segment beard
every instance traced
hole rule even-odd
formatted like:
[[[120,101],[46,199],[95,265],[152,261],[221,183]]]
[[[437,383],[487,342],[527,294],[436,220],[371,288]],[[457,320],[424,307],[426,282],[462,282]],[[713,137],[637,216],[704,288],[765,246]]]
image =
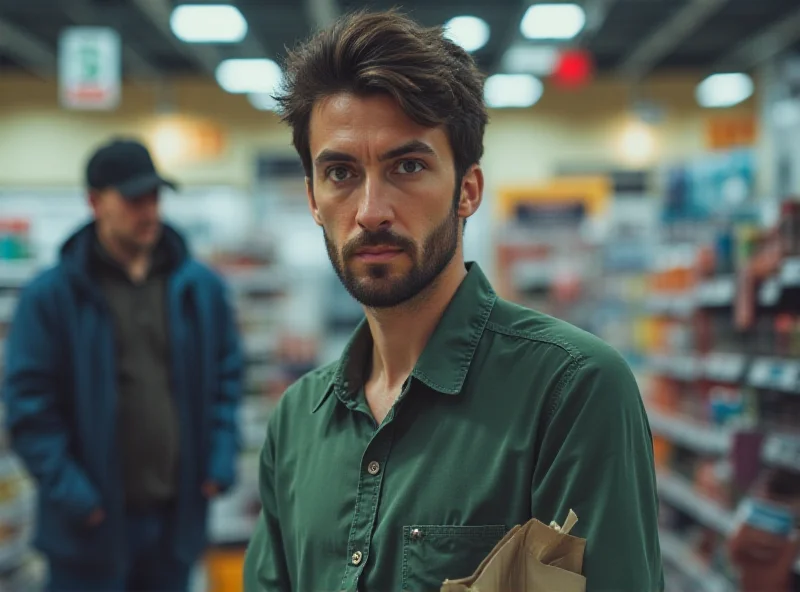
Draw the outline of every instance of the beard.
[[[339,251],[323,228],[323,233],[328,255],[339,279],[353,298],[368,308],[391,308],[407,302],[418,296],[431,286],[452,260],[457,250],[460,219],[454,206],[443,221],[427,235],[421,248],[410,239],[397,235],[390,230],[366,231],[348,243]],[[349,264],[359,249],[380,246],[400,249],[411,261],[411,268],[403,274],[393,278],[391,265],[387,263],[368,264],[365,273],[357,275]]]

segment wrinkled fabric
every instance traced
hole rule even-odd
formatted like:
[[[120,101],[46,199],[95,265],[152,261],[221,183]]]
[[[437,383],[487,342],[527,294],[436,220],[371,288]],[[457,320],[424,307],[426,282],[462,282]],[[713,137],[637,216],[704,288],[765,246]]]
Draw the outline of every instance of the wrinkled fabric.
[[[657,499],[651,433],[635,379],[622,358],[601,340],[568,324],[498,298],[478,266],[470,263],[466,276],[431,337],[396,403],[381,425],[376,425],[362,391],[372,343],[367,324],[359,326],[339,361],[308,374],[288,389],[270,419],[260,464],[261,515],[245,561],[246,592],[329,590],[438,590],[445,579],[469,576],[511,528],[535,518],[547,523],[574,510],[580,519],[572,534],[587,540],[583,566],[587,592],[650,592],[663,589],[663,575],[657,529]]]

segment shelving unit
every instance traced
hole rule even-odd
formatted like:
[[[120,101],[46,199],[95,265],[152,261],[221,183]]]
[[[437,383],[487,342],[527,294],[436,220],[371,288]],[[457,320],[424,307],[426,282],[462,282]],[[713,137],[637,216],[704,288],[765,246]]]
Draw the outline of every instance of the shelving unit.
[[[703,454],[723,456],[728,454],[731,450],[733,434],[731,430],[708,425],[686,418],[671,416],[651,409],[648,413],[650,425],[653,432],[683,446]]]
[[[677,536],[666,530],[660,530],[659,535],[663,560],[681,575],[681,580],[677,582],[670,582],[669,589],[682,592],[694,591],[701,592],[735,592],[736,588],[729,580],[717,573],[697,557],[690,547]]]
[[[778,230],[753,195],[731,202],[707,195],[711,178],[722,179],[729,173],[752,184],[752,160],[745,152],[710,157],[712,163],[694,163],[700,179],[670,186],[670,179],[663,184],[664,196],[636,203],[636,211],[618,219],[614,207],[620,198],[614,195],[603,222],[608,231],[576,249],[585,232],[569,235],[571,263],[559,263],[556,249],[542,247],[542,236],[564,235],[564,228],[530,230],[527,243],[505,226],[500,231],[500,293],[525,305],[559,316],[601,336],[627,357],[643,393],[654,441],[661,504],[661,534],[670,590],[735,590],[737,574],[727,555],[726,541],[738,526],[736,519],[739,502],[748,495],[757,476],[774,467],[800,472],[800,405],[779,413],[782,407],[800,399],[800,236],[783,240],[792,247],[778,249],[774,238]],[[569,266],[578,278],[574,285],[558,285],[558,270]],[[747,296],[755,308],[748,325]],[[710,172],[717,166],[732,166],[732,171]],[[785,225],[796,229],[796,220]],[[512,265],[522,259],[527,265]]]
[[[719,503],[696,492],[694,488],[687,480],[672,474],[663,472],[658,475],[658,491],[662,499],[673,506],[690,515],[703,524],[723,535],[729,535],[734,525],[734,517],[733,512],[723,507]]]
[[[735,584],[699,559],[692,543],[684,541],[682,532],[696,532],[699,527],[715,534],[702,537],[705,555],[712,549],[716,559],[726,564],[724,571],[736,574],[728,562],[724,543],[739,527],[736,508],[748,494],[758,475],[776,467],[800,473],[800,417],[789,410],[800,393],[800,364],[797,357],[794,319],[800,311],[797,302],[800,273],[798,257],[784,254],[777,260],[767,237],[751,249],[740,246],[730,261],[722,261],[718,252],[712,257],[713,232],[736,235],[742,223],[735,219],[714,226],[712,236],[701,236],[682,251],[691,255],[649,273],[650,290],[643,325],[647,337],[642,344],[645,362],[641,384],[656,445],[659,497],[667,510],[661,536],[665,559],[686,589],[735,590]],[[765,226],[749,232],[754,236],[774,237],[776,233]],[[800,558],[794,569],[800,575]],[[752,282],[742,280],[756,273]],[[748,297],[754,310],[748,311]]]

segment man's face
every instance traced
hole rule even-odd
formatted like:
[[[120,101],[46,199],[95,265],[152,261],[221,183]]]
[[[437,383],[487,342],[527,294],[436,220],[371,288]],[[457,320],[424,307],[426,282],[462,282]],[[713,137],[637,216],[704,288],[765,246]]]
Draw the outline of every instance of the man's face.
[[[161,227],[159,211],[159,196],[157,190],[133,199],[127,199],[114,189],[106,189],[92,194],[91,203],[99,231],[125,249],[134,252],[146,251],[152,249],[160,237]]]
[[[452,151],[444,129],[424,127],[412,121],[391,97],[379,95],[364,97],[343,93],[325,99],[315,106],[309,126],[313,177],[308,183],[309,203],[316,222],[322,227],[329,256],[339,277],[352,296],[365,306],[379,308],[396,306],[413,298],[425,290],[453,260],[461,248],[461,219],[471,215],[480,201],[461,200],[463,181],[457,183]],[[481,176],[474,166],[465,177]]]

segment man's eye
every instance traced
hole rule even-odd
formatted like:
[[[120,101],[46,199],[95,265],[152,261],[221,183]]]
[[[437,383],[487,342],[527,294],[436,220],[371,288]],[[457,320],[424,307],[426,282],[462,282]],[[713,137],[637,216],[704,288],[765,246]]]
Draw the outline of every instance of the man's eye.
[[[327,174],[328,178],[336,182],[342,182],[348,180],[350,176],[350,171],[345,167],[339,166],[329,168]]]
[[[398,163],[397,169],[396,169],[398,173],[403,174],[412,174],[420,172],[425,168],[421,162],[417,160],[405,160]]]

